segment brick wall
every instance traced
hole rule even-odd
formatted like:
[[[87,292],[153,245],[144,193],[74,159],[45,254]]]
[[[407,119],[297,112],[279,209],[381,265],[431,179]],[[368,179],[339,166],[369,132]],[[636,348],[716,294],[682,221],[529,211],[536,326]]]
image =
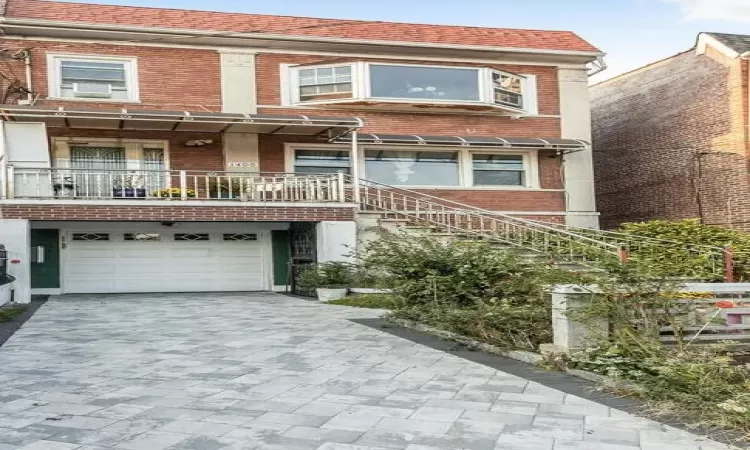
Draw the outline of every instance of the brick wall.
[[[219,56],[215,50],[187,49],[38,41],[11,41],[14,47],[32,47],[34,92],[41,95],[38,106],[50,106],[146,109],[202,110],[221,111],[221,81]],[[366,122],[365,132],[404,134],[533,137],[560,137],[560,120],[556,117],[544,117],[516,120],[494,113],[465,113],[428,109],[421,113],[375,111],[362,106],[354,109],[319,108],[315,109],[260,108],[259,113],[276,114],[303,114],[333,116],[361,116]],[[141,103],[96,103],[50,100],[44,99],[47,93],[46,52],[99,55],[133,56],[137,58]],[[50,135],[88,138],[113,137],[136,139],[165,139],[169,141],[170,167],[174,169],[219,171],[224,169],[221,135],[209,133],[104,131],[96,130],[50,129]],[[543,211],[561,211],[565,209],[563,193],[547,191],[441,190],[428,193],[494,210]],[[331,57],[273,54],[258,54],[257,61],[258,104],[263,105],[280,105],[280,65],[332,61]],[[557,69],[545,66],[493,65],[498,69],[537,75],[539,113],[552,116],[560,114]],[[283,142],[291,140],[298,142],[313,142],[315,138],[260,135],[260,171],[284,172]],[[539,160],[541,187],[551,189],[561,189],[560,160],[543,153]],[[214,144],[201,147],[188,147],[183,144],[192,139],[212,139]],[[184,67],[187,60],[195,70],[175,71],[175,67]],[[22,63],[9,62],[16,72],[23,73]],[[447,65],[468,65],[464,63],[443,63]],[[416,63],[405,58],[403,63]]]
[[[30,48],[32,64],[32,91],[41,96],[36,106],[51,106],[84,107],[174,110],[221,110],[221,84],[219,54],[212,50],[149,47],[65,42],[33,41],[6,41],[6,45],[12,49]],[[137,58],[140,103],[64,101],[45,100],[48,95],[47,66],[47,53],[91,55],[104,55]],[[16,77],[23,77],[24,69],[23,62],[11,61],[6,63],[5,68],[11,67]]]
[[[243,221],[353,221],[355,209],[346,207],[282,207],[260,206],[219,206],[215,207],[199,206],[143,206],[127,205],[127,200],[123,200],[123,206],[107,205],[56,205],[0,204],[0,219],[23,219],[45,221],[67,220],[86,221],[217,221],[225,222]]]
[[[623,222],[656,219],[702,218],[705,223],[725,225],[750,230],[750,192],[748,183],[747,136],[747,63],[727,58],[710,48],[706,55],[698,55],[692,50],[599,85],[592,88],[593,150],[598,209],[602,214],[602,227],[613,228]]]

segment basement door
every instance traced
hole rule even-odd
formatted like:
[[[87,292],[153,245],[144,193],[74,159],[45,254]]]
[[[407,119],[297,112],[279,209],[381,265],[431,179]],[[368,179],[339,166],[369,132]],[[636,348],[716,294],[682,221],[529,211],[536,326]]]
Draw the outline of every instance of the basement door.
[[[64,236],[63,287],[65,293],[105,293],[259,291],[267,289],[264,247],[260,242],[261,233],[149,231],[118,232],[93,230],[89,232],[66,232]]]

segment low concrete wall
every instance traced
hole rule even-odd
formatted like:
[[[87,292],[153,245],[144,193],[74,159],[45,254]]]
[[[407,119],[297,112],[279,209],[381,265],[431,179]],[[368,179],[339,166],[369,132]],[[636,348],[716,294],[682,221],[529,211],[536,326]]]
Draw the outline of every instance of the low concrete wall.
[[[8,252],[8,273],[17,279],[9,285],[10,289],[14,290],[14,300],[18,303],[28,303],[31,301],[30,258],[30,226],[29,221],[20,219],[0,219],[0,242],[4,244]],[[15,264],[10,261],[17,260],[21,262]]]

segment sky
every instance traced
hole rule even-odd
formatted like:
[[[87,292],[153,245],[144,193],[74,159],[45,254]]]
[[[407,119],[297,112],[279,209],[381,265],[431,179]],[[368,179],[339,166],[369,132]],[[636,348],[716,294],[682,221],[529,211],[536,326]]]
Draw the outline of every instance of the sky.
[[[210,2],[203,0],[95,0],[90,3],[97,3],[264,14],[305,16],[336,18],[511,28],[569,30],[577,33],[605,52],[608,69],[596,77],[595,81],[606,79],[691,48],[699,32],[708,31],[743,34],[750,34],[750,0],[368,0],[214,0]]]

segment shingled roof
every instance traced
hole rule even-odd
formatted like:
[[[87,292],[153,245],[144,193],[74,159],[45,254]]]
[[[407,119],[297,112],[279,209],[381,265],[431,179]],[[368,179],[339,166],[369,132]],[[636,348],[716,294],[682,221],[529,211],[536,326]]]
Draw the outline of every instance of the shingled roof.
[[[571,31],[554,31],[438,25],[299,17],[230,13],[77,3],[37,0],[7,0],[6,17],[84,23],[206,30],[219,32],[260,33],[331,38],[345,38],[358,40],[403,42],[543,50],[599,52],[598,49]]]
[[[723,33],[708,32],[706,34],[711,36],[723,44],[740,54],[747,52],[750,52],[750,35],[731,34]]]

